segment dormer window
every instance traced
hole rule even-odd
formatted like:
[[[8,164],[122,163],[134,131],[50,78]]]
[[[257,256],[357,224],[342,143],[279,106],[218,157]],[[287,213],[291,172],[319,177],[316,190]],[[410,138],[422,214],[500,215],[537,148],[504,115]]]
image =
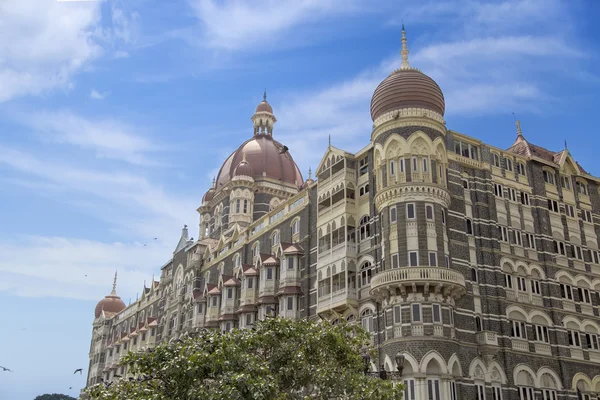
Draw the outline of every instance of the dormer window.
[[[587,184],[578,180],[576,182],[576,188],[578,193],[584,195],[588,196],[588,189]]]
[[[561,185],[563,189],[567,190],[571,190],[571,187],[570,178],[566,176],[562,176],[560,177],[561,181]]]

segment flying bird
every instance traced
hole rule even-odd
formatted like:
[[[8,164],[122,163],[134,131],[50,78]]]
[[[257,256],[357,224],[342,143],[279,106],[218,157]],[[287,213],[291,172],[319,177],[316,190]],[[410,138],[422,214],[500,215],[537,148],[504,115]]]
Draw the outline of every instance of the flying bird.
[[[72,388],[73,387],[69,387],[70,391]]]
[[[281,150],[279,154],[283,154],[287,152],[290,149],[287,146],[283,145],[280,150]]]
[[[11,369],[1,366],[0,367],[3,371],[4,372],[13,372]]]
[[[82,368],[78,368],[80,369],[76,369],[74,372],[75,375],[78,371],[80,374],[81,376],[82,374]]]
[[[154,239],[153,237],[153,240],[157,240],[156,236]]]

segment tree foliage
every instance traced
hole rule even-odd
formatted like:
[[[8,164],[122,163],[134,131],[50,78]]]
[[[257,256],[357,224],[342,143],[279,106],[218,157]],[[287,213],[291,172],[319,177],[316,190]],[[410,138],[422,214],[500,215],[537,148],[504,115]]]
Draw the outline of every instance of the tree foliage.
[[[53,393],[55,394],[45,394],[37,396],[34,400],[77,400],[76,398],[68,395],[63,394],[59,394]]]
[[[110,385],[100,384],[87,389],[87,394],[91,399],[104,400],[130,399],[135,400],[197,400],[275,399],[280,400],[311,399],[401,399],[401,385],[392,386],[391,381],[368,377],[363,373],[364,367],[361,350],[368,341],[368,335],[356,324],[342,324],[333,326],[327,322],[303,320],[295,322],[279,318],[268,318],[256,323],[252,329],[236,329],[226,333],[205,330],[192,337],[185,337],[169,343],[161,343],[154,349],[141,352],[129,352],[122,360],[130,375],[128,379],[120,378]]]

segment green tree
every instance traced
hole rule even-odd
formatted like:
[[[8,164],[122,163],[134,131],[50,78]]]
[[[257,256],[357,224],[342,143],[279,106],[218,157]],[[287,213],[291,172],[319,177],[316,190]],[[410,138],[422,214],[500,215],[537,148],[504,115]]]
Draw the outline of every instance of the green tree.
[[[135,378],[121,378],[108,386],[100,384],[87,389],[87,394],[91,399],[104,400],[171,400],[212,400],[263,399],[267,400],[324,399],[402,399],[402,385],[393,386],[391,381],[365,376],[361,351],[368,342],[368,334],[355,324],[332,325],[327,322],[303,320],[297,322],[279,318],[268,318],[263,321],[257,322],[252,329],[236,329],[226,333],[204,330],[195,336],[159,345],[154,349],[143,352],[131,352],[123,358],[122,363]]]
[[[54,393],[55,394],[45,394],[37,396],[34,400],[77,400],[77,399],[71,396],[62,394],[58,394]]]

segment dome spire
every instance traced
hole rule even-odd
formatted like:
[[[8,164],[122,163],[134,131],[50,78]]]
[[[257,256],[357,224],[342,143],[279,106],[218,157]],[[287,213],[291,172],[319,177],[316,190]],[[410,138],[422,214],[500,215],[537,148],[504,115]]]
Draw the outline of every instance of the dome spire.
[[[410,65],[408,59],[409,49],[408,51],[407,45],[406,30],[405,32],[404,24],[402,24],[402,45],[401,54],[402,60],[400,68],[402,70],[410,69]]]
[[[312,171],[311,167],[309,167],[308,174],[308,179],[312,179]]]
[[[263,96],[263,101],[265,102],[267,101],[267,97],[266,88],[265,88]]]
[[[117,276],[117,271],[115,271],[114,279],[113,284],[111,295],[116,295]]]

